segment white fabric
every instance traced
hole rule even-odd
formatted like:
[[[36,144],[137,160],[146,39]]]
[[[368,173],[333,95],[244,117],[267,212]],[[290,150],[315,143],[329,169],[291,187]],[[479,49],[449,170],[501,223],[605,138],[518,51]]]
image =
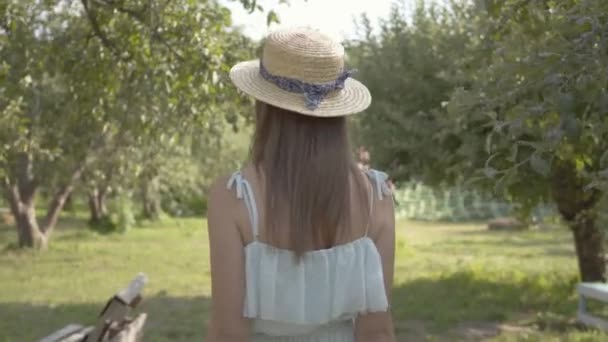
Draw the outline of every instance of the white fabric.
[[[388,305],[385,289],[380,256],[373,241],[368,236],[346,244],[337,246],[330,249],[313,251],[304,254],[299,262],[292,251],[281,249],[256,241],[246,246],[246,296],[243,315],[253,320],[253,341],[294,342],[354,342],[353,319],[360,313],[387,311]]]
[[[254,333],[250,339],[251,342],[354,342],[354,321],[344,321],[342,322],[338,322],[319,327],[317,326],[312,332],[305,334],[283,334],[280,336],[274,336],[262,333]],[[279,332],[286,331],[284,323],[279,323],[273,328],[265,327],[266,329],[261,331],[268,331]],[[254,323],[266,323],[262,321],[257,321]]]
[[[370,179],[371,181],[375,183],[376,191],[379,200],[383,200],[383,195],[388,196],[392,193],[387,183],[388,178],[388,174],[372,169],[366,170],[366,174]]]
[[[235,173],[227,186],[237,185],[237,196],[245,201],[254,229],[256,239],[245,247],[246,269],[246,296],[243,311],[244,317],[252,319],[252,342],[354,342],[354,332],[353,321],[358,314],[388,310],[388,303],[384,285],[381,257],[372,239],[366,236],[346,244],[336,246],[328,249],[305,252],[299,260],[293,251],[277,248],[257,240],[257,210],[253,194],[250,186],[240,173]],[[378,181],[385,174],[369,172],[369,176],[376,181],[376,186],[382,197],[384,180]]]
[[[227,188],[230,189],[236,184],[236,194],[238,199],[243,199],[245,203],[248,213],[252,227],[252,231],[255,239],[257,240],[259,231],[258,227],[259,223],[258,212],[252,188],[248,181],[244,178],[240,172],[235,172],[228,181]]]

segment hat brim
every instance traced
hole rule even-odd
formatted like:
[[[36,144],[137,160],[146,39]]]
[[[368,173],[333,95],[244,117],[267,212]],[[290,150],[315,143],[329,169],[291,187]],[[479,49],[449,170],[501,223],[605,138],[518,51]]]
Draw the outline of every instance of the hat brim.
[[[311,116],[322,117],[334,117],[360,113],[369,107],[371,103],[371,95],[367,87],[360,82],[351,78],[347,79],[343,89],[329,94],[324,98],[318,108],[311,110],[306,107],[304,94],[295,93],[286,91],[266,80],[260,75],[259,66],[259,60],[254,60],[250,61],[242,62],[233,67],[230,72],[230,77],[233,82],[240,90],[256,99],[275,106],[302,114]]]

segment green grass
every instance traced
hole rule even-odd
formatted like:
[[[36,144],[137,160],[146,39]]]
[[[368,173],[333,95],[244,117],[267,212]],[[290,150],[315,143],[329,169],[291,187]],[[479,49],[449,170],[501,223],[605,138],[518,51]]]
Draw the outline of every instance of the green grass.
[[[608,339],[608,335],[583,330],[573,321],[577,303],[574,288],[577,279],[576,264],[570,236],[566,230],[532,231],[513,233],[487,232],[483,225],[469,224],[462,225],[404,222],[399,222],[397,257],[393,307],[399,339],[405,341],[444,341],[494,339],[498,341],[595,341]],[[0,227],[0,341],[33,341],[71,322],[92,323],[107,298],[140,271],[148,273],[150,280],[141,309],[149,314],[145,341],[201,341],[208,316],[210,279],[204,219],[168,220],[134,229],[124,234],[100,235],[86,229],[83,220],[64,218],[51,243],[50,250],[42,253],[14,250],[15,234],[11,227]]]

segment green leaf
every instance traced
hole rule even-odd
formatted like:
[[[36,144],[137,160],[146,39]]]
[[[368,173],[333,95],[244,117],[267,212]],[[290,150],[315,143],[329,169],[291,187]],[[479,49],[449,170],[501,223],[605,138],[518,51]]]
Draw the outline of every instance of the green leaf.
[[[518,144],[513,144],[510,149],[510,156],[509,154],[508,161],[510,161],[512,163],[516,163],[518,154]]]
[[[542,158],[539,153],[533,153],[530,159],[530,165],[534,171],[543,176],[548,176],[550,172],[550,163]]]
[[[578,139],[580,132],[579,124],[574,113],[570,112],[569,113],[562,115],[561,122],[561,127],[566,134],[567,137],[571,139]]]
[[[562,79],[562,75],[561,74],[554,73],[547,75],[544,80],[545,84],[546,85],[556,85],[560,83]]]
[[[604,115],[608,114],[608,93],[603,93],[600,98],[599,105],[600,115]]]
[[[551,143],[556,144],[560,142],[564,135],[564,132],[559,127],[555,127],[548,130],[545,134],[545,139]]]
[[[600,160],[599,164],[601,168],[606,167],[608,167],[608,150],[604,152],[600,159]]]
[[[518,118],[509,124],[508,128],[509,130],[509,134],[510,134],[512,138],[517,138],[523,134],[524,132],[524,121],[522,118]]]
[[[268,12],[267,17],[267,26],[269,26],[273,23],[280,23],[279,17],[278,17],[277,13],[273,10],[272,10]]]
[[[483,169],[484,175],[489,178],[494,178],[498,173],[498,172],[495,168],[491,167],[487,167]]]
[[[564,93],[559,95],[558,99],[558,103],[557,103],[560,113],[570,113],[575,111],[576,101],[574,97],[571,93]]]
[[[491,152],[492,154],[492,141],[494,133],[495,132],[491,132],[491,133],[487,135],[486,139],[485,148],[486,153],[490,154]]]
[[[595,180],[591,182],[584,187],[584,191],[589,191],[595,189],[599,190],[601,186],[602,183],[600,181],[596,180]]]

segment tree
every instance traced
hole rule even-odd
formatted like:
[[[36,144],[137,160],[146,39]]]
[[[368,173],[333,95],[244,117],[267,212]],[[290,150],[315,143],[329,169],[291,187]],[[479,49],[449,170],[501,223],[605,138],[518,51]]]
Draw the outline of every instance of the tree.
[[[521,0],[499,1],[481,0],[470,6],[459,6],[456,2],[438,18],[429,21],[433,29],[425,33],[424,26],[414,26],[406,30],[407,34],[395,34],[397,43],[392,43],[384,30],[381,41],[382,49],[394,49],[401,44],[411,49],[403,58],[385,54],[382,65],[410,65],[423,59],[421,63],[400,72],[382,72],[385,88],[393,89],[393,97],[376,83],[372,83],[372,92],[375,96],[372,111],[376,117],[362,120],[363,129],[381,127],[379,122],[393,122],[392,134],[406,139],[389,144],[371,135],[366,135],[384,156],[395,156],[381,159],[384,166],[394,169],[401,178],[416,175],[427,181],[467,182],[472,186],[489,189],[519,204],[524,211],[543,201],[553,201],[573,234],[581,277],[585,281],[605,281],[604,232],[597,222],[608,176],[608,42],[608,2],[599,0],[563,1],[537,1]],[[433,87],[435,95],[419,104],[403,103],[402,94],[415,99],[422,97],[427,86]],[[415,37],[428,37],[440,35],[427,50],[414,45]],[[457,39],[451,49],[440,46],[455,34]],[[434,83],[438,77],[447,80],[444,89]],[[363,75],[377,74],[378,70],[368,66]],[[387,27],[393,30],[403,24],[392,20]],[[421,81],[407,84],[402,79]]]
[[[489,43],[493,50],[486,68],[481,69],[477,80],[470,89],[462,89],[455,93],[450,107],[455,116],[482,114],[492,129],[487,136],[486,152],[491,155],[483,171],[513,197],[521,201],[536,202],[544,198],[551,198],[573,233],[582,281],[606,281],[606,265],[604,253],[605,238],[603,229],[597,226],[598,204],[604,194],[601,183],[608,178],[608,45],[608,2],[590,0],[550,2],[513,1],[502,4],[497,2],[489,9],[501,12],[488,26]]]
[[[357,118],[356,129],[362,144],[369,148],[375,164],[390,171],[392,177],[401,181],[412,178],[422,180],[433,185],[448,181],[447,175],[434,167],[435,161],[444,158],[444,148],[429,142],[428,138],[437,132],[438,124],[432,112],[448,101],[455,87],[468,82],[471,72],[475,67],[475,55],[459,54],[463,49],[472,46],[474,39],[470,34],[473,24],[469,19],[470,8],[455,4],[449,9],[419,2],[411,17],[406,15],[406,9],[396,6],[392,8],[389,18],[380,23],[380,30],[377,35],[373,34],[371,24],[364,16],[361,21],[361,39],[348,42],[349,61],[358,71],[357,77],[363,80],[372,92],[373,100],[369,114]],[[450,175],[454,182],[459,175]]]
[[[44,248],[47,244],[63,204],[84,172],[99,160],[117,155],[125,148],[158,141],[161,135],[176,136],[186,134],[199,125],[205,127],[210,116],[221,114],[213,112],[216,103],[242,101],[228,84],[227,72],[233,63],[249,55],[248,40],[239,33],[230,29],[230,12],[213,1],[136,1],[90,0],[54,2],[31,0],[2,2],[0,25],[0,55],[3,61],[0,67],[0,166],[3,188],[16,221],[20,246]],[[36,195],[42,187],[53,194],[45,217],[40,223],[36,217]]]
[[[70,105],[65,102],[74,84],[69,84],[67,75],[61,72],[63,66],[73,60],[73,55],[63,55],[67,59],[64,63],[58,58],[59,44],[53,42],[53,36],[70,14],[63,13],[52,20],[45,16],[50,6],[30,6],[26,3],[4,2],[0,48],[2,60],[0,107],[2,111],[1,129],[2,153],[3,187],[18,229],[20,245],[43,247],[46,243],[46,237],[50,236],[60,210],[87,162],[79,146],[94,146],[94,140],[81,141],[82,145],[73,145],[73,135],[66,135],[66,139],[52,144],[47,143],[71,128],[76,132],[88,129],[92,122],[85,117],[77,126],[73,110],[77,111],[90,106],[89,97],[85,97],[80,103]],[[46,216],[40,224],[37,220],[34,203],[43,177],[54,189]],[[70,152],[74,158],[57,164],[57,155],[61,149]],[[75,32],[71,31],[61,36],[64,40]],[[54,120],[64,112],[64,120]],[[71,163],[75,159],[82,159],[81,163]]]

